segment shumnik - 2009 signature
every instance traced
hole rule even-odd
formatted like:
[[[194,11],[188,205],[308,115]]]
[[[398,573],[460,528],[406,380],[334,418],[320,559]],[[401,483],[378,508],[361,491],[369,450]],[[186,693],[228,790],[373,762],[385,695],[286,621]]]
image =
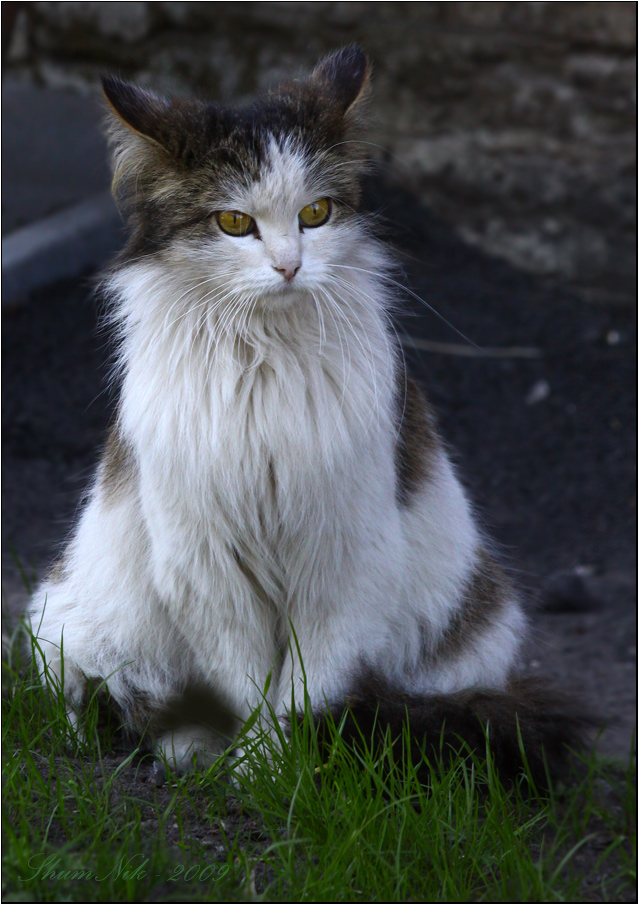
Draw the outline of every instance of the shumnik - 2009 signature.
[[[128,858],[122,857],[109,873],[101,877],[89,869],[59,869],[62,858],[54,854],[45,858],[38,866],[31,864],[38,858],[44,856],[43,852],[32,857],[29,861],[29,867],[33,869],[35,873],[29,878],[20,878],[22,882],[32,881],[39,877],[44,880],[70,880],[103,882],[110,877],[126,880],[143,880],[149,873],[145,868],[150,858],[146,858],[137,866],[134,861],[143,857],[143,853],[137,853]],[[185,869],[183,865],[179,864],[174,867],[170,877],[163,879],[169,882],[190,881],[194,880],[205,881],[213,879],[220,880],[228,873],[230,865],[215,864],[202,866],[198,864]],[[161,874],[156,875],[160,878]]]

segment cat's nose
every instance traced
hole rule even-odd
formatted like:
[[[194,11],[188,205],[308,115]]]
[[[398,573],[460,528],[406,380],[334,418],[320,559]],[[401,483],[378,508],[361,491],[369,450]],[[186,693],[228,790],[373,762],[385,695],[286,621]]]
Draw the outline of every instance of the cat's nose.
[[[274,269],[283,276],[286,281],[290,282],[295,276],[300,269],[300,265],[294,266],[277,267],[273,265]]]

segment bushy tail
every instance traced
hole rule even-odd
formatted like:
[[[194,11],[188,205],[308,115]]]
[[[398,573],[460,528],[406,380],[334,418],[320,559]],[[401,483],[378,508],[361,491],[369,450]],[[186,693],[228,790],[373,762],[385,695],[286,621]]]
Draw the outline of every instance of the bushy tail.
[[[424,696],[403,693],[372,672],[365,672],[345,704],[331,707],[331,723],[338,727],[342,722],[341,736],[356,745],[364,740],[373,744],[382,740],[388,728],[397,745],[402,747],[404,730],[408,720],[413,764],[428,778],[429,770],[422,756],[449,759],[470,751],[481,756],[486,753],[488,739],[497,772],[503,784],[512,782],[525,770],[539,791],[567,774],[571,752],[583,748],[586,730],[594,721],[545,682],[535,678],[519,678],[512,681],[504,691],[474,688],[453,694]],[[326,713],[316,715],[319,739],[327,741],[331,738]]]

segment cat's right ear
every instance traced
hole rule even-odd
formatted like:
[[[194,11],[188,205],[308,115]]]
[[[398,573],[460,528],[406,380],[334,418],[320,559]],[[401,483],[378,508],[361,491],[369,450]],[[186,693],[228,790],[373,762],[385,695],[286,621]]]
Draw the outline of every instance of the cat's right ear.
[[[170,106],[170,102],[138,87],[129,84],[115,77],[104,76],[101,81],[105,97],[112,112],[124,126],[148,140],[168,149],[167,117]]]
[[[342,114],[348,114],[357,104],[365,94],[369,79],[370,71],[369,62],[365,54],[357,44],[351,44],[328,56],[319,63],[310,76],[310,81],[325,91],[341,109]]]

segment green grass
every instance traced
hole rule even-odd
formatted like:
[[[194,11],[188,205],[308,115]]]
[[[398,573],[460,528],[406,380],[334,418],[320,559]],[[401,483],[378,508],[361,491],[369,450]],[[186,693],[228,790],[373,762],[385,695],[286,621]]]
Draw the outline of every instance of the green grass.
[[[321,755],[308,715],[283,747],[267,739],[248,742],[244,763],[230,775],[228,766],[171,780],[159,790],[149,781],[150,759],[118,749],[116,727],[102,724],[96,696],[89,702],[80,738],[68,726],[61,694],[43,690],[33,665],[18,656],[16,645],[3,668],[3,896],[6,901],[58,902],[197,901],[419,901],[558,902],[629,899],[635,883],[635,769],[631,759],[626,770],[590,757],[577,765],[575,782],[546,799],[532,793],[525,779],[519,787],[505,792],[493,772],[491,759],[470,758],[431,766],[429,784],[421,786],[410,763],[394,762],[390,748],[375,754],[365,744],[358,753],[345,746],[336,727],[330,754]]]

